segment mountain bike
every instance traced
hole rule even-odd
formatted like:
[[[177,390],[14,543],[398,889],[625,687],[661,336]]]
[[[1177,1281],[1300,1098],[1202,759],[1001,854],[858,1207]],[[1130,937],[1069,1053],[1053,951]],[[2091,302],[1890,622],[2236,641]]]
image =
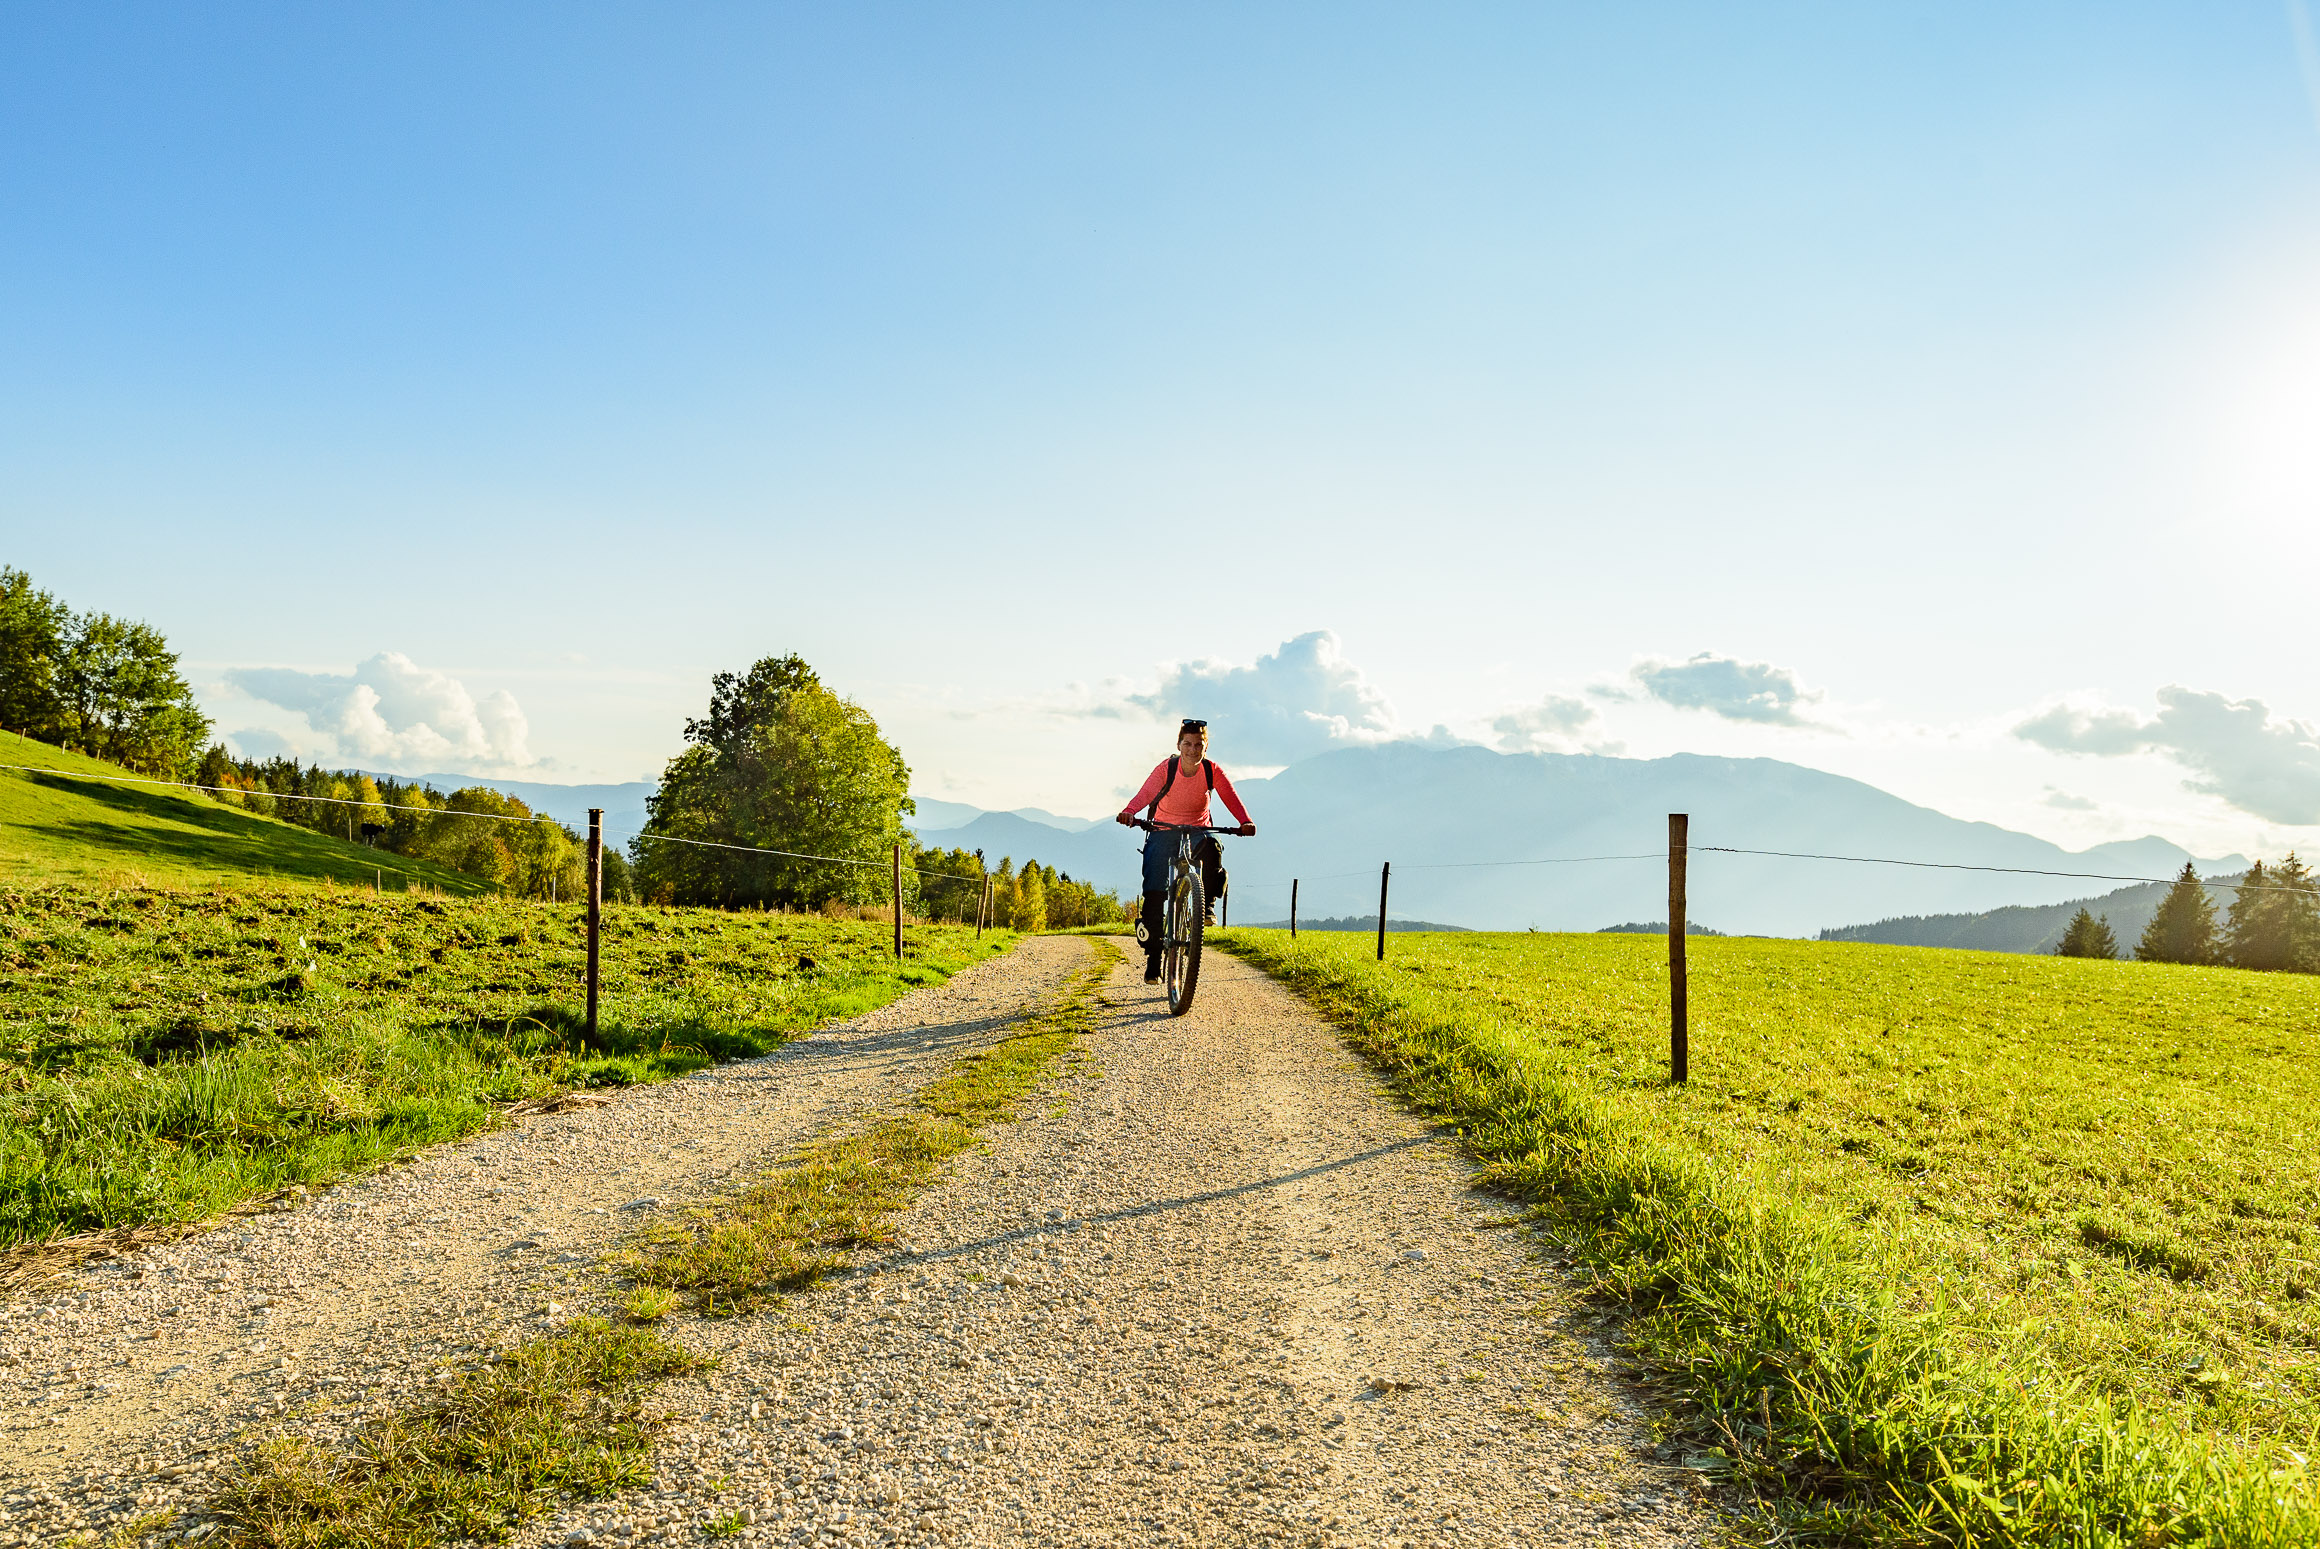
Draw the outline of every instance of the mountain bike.
[[[1192,1008],[1199,975],[1207,904],[1195,851],[1199,835],[1239,835],[1238,828],[1165,824],[1139,819],[1132,825],[1153,833],[1173,833],[1177,838],[1162,910],[1162,978],[1171,1015],[1182,1016]],[[1142,942],[1145,927],[1139,922],[1138,937]]]

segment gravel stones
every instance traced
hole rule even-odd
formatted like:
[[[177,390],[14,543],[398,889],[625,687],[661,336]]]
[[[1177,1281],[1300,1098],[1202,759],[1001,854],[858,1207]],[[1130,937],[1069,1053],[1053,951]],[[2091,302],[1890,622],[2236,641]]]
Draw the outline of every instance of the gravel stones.
[[[225,1449],[253,1423],[293,1410],[285,1429],[328,1444],[367,1416],[424,1399],[438,1370],[501,1350],[607,1292],[592,1262],[639,1223],[623,1204],[706,1198],[816,1134],[906,1096],[1052,998],[1089,955],[1085,941],[1040,937],[918,993],[755,1059],[609,1095],[612,1101],[522,1118],[506,1129],[435,1150],[210,1233],[85,1267],[18,1300],[0,1303],[0,1496],[17,1495],[0,1529],[43,1544],[78,1526],[106,1529],[147,1509],[198,1509],[207,1476],[159,1471]],[[44,1503],[67,1480],[87,1482],[68,1506]],[[63,1387],[67,1371],[107,1388]]]
[[[1075,1067],[954,1166],[897,1225],[895,1246],[760,1317],[682,1324],[676,1335],[716,1364],[663,1390],[682,1420],[663,1437],[653,1490],[539,1526],[518,1543],[549,1546],[576,1527],[625,1527],[624,1543],[697,1543],[706,1518],[747,1544],[972,1546],[1195,1543],[1266,1545],[1692,1544],[1711,1520],[1685,1475],[1652,1462],[1639,1404],[1609,1373],[1611,1353],[1521,1232],[1502,1230],[1504,1203],[1476,1196],[1453,1147],[1396,1109],[1311,1012],[1270,981],[1222,956],[1211,960],[1194,1015],[1174,1021],[1125,965]]]

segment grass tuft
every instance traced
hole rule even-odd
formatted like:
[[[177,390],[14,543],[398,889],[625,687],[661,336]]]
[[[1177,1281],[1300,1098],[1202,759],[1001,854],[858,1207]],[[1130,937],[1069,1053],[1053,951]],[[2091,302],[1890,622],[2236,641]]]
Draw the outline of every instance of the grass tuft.
[[[563,1492],[596,1499],[645,1482],[652,1425],[642,1400],[649,1383],[696,1366],[696,1358],[653,1331],[587,1318],[458,1379],[447,1396],[434,1406],[390,1416],[365,1430],[351,1453],[333,1455],[297,1438],[274,1438],[255,1447],[211,1505],[226,1526],[221,1541],[235,1549],[390,1549],[464,1539],[498,1541]]]
[[[704,1315],[730,1315],[754,1308],[785,1292],[801,1289],[844,1265],[850,1249],[884,1240],[886,1224],[947,1160],[972,1144],[980,1127],[1015,1117],[1015,1104],[1035,1088],[1096,1014],[1099,987],[1121,954],[1115,945],[1098,940],[1095,963],[1076,977],[1054,1009],[1022,1022],[993,1048],[968,1058],[916,1095],[905,1109],[881,1116],[859,1133],[820,1140],[775,1173],[732,1199],[686,1213],[653,1229],[643,1245],[620,1260],[642,1288],[681,1292]]]

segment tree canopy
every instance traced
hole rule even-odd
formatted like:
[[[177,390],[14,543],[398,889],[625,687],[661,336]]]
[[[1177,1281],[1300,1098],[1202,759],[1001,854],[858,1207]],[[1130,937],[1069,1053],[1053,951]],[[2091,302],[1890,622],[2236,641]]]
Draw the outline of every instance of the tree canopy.
[[[2186,964],[2212,963],[2216,960],[2217,948],[2213,902],[2191,863],[2187,860],[2143,934],[2134,953],[2139,960]]]
[[[806,661],[792,655],[760,660],[744,674],[720,673],[713,680],[708,714],[685,725],[688,748],[669,761],[648,807],[647,824],[630,846],[636,886],[643,897],[667,902],[812,907],[833,900],[859,904],[886,900],[892,845],[911,844],[901,820],[916,809],[908,796],[910,769],[864,708],[827,688]],[[837,858],[837,862],[712,849],[671,839]],[[904,907],[915,901],[915,875],[905,871]]]
[[[2082,906],[2073,916],[2054,952],[2059,956],[2102,959],[2116,959],[2118,955],[2117,942],[2106,916],[2098,919]]]
[[[211,727],[178,669],[178,658],[158,629],[103,613],[76,613],[32,583],[28,573],[0,565],[0,726],[164,778],[184,778],[198,764]]]
[[[2286,859],[2268,868],[2259,860],[2246,875],[2227,912],[2223,944],[2224,957],[2235,966],[2254,969],[2320,971],[2320,879],[2291,851]]]

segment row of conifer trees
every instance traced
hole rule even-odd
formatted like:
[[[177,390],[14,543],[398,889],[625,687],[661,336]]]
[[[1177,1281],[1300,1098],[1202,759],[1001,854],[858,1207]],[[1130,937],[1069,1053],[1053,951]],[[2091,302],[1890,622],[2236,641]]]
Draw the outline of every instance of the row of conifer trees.
[[[2284,860],[2268,866],[2259,860],[2239,882],[2214,884],[2232,890],[2233,898],[2220,919],[2208,887],[2187,861],[2137,942],[2133,956],[2139,961],[2226,965],[2253,969],[2320,972],[2320,878],[2292,852]],[[2121,955],[2108,921],[2080,908],[2055,950],[2057,955],[2109,959]]]

